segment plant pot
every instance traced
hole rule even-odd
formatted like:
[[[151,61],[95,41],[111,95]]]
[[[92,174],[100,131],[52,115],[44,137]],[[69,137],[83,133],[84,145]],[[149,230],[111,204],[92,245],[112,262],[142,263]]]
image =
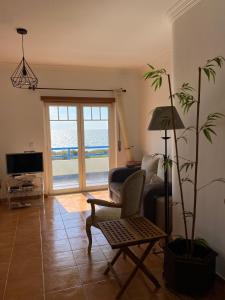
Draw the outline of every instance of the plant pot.
[[[179,292],[191,295],[203,294],[212,287],[214,281],[215,275],[215,269],[216,259],[217,253],[210,248],[202,245],[196,244],[194,246],[194,251],[192,257],[187,257],[186,253],[186,249],[187,241],[180,239],[174,240],[176,241],[169,242],[165,250],[164,265],[164,275],[166,283],[168,287]],[[190,246],[190,241],[188,241],[188,242]]]

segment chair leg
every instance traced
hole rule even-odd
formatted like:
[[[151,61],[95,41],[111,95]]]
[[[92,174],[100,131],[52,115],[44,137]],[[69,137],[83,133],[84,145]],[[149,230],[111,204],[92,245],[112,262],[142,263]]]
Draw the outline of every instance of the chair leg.
[[[86,233],[89,241],[88,250],[89,255],[90,254],[92,246],[92,238],[91,229],[91,225],[87,225],[86,223]]]

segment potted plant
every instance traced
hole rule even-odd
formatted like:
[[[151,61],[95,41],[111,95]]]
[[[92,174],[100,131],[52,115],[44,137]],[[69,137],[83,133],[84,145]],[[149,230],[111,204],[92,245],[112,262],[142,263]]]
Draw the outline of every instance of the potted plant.
[[[189,112],[195,108],[195,125],[186,128],[182,134],[178,137],[174,124],[174,114],[172,109],[172,117],[175,151],[175,155],[174,159],[169,157],[164,163],[165,169],[174,164],[176,167],[182,212],[182,216],[184,227],[184,237],[173,240],[168,243],[165,249],[164,258],[164,275],[168,287],[178,291],[190,294],[203,293],[212,286],[214,280],[215,272],[216,253],[207,244],[204,239],[196,239],[196,224],[197,210],[198,194],[200,190],[217,181],[225,183],[225,179],[221,178],[215,179],[200,187],[198,183],[199,169],[199,161],[200,149],[199,138],[202,134],[211,144],[213,135],[216,135],[215,129],[216,121],[225,116],[221,113],[217,112],[208,114],[204,123],[200,125],[201,99],[202,75],[205,75],[209,81],[213,80],[215,83],[216,71],[217,68],[221,68],[225,60],[221,55],[208,60],[204,66],[198,68],[198,86],[197,91],[188,83],[183,83],[178,92],[172,93],[171,77],[165,69],[157,69],[151,65],[148,65],[150,69],[143,77],[147,80],[151,80],[151,84],[155,91],[161,87],[163,82],[163,78],[166,77],[168,82],[170,104],[172,108],[176,99],[179,103],[184,114]],[[194,160],[180,156],[178,144],[178,140],[188,141],[187,134],[191,130],[195,136],[195,156]],[[187,182],[193,186],[193,209],[187,212],[186,208],[185,195],[183,191],[183,187]],[[191,227],[188,231],[187,219],[191,217]],[[192,169],[194,176],[189,173]]]

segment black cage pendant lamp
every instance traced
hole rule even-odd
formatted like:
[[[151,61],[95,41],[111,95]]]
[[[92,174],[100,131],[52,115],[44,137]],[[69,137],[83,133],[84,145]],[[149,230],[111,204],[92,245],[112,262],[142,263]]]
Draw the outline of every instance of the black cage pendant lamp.
[[[22,59],[14,72],[11,77],[11,81],[13,86],[17,88],[30,89],[34,89],[36,88],[38,84],[38,80],[31,68],[27,62],[24,56],[24,52],[23,39],[24,35],[28,34],[27,33],[27,30],[23,28],[17,28],[17,33],[21,35],[22,37],[22,55],[23,55]]]

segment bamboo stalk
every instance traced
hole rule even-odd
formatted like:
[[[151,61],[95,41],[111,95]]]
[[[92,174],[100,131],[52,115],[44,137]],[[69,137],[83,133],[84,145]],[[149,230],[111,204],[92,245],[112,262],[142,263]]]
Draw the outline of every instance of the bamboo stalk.
[[[191,243],[191,250],[193,254],[193,244],[195,236],[196,215],[197,207],[197,200],[198,192],[197,188],[198,184],[198,173],[199,153],[199,127],[200,111],[201,91],[201,69],[199,66],[198,87],[198,95],[197,108],[196,127],[196,142],[195,161],[195,165],[194,184],[194,195],[193,214],[192,228]]]
[[[184,222],[185,236],[187,243],[187,251],[188,249],[188,236],[187,223],[185,213],[184,198],[182,184],[180,172],[180,163],[178,150],[177,137],[175,127],[175,120],[173,108],[174,104],[173,103],[173,99],[171,83],[171,79],[169,74],[167,74],[169,87],[170,99],[172,110],[172,120],[174,139],[175,144],[176,160],[177,172],[178,176],[179,186],[181,200],[182,208],[183,220]]]

